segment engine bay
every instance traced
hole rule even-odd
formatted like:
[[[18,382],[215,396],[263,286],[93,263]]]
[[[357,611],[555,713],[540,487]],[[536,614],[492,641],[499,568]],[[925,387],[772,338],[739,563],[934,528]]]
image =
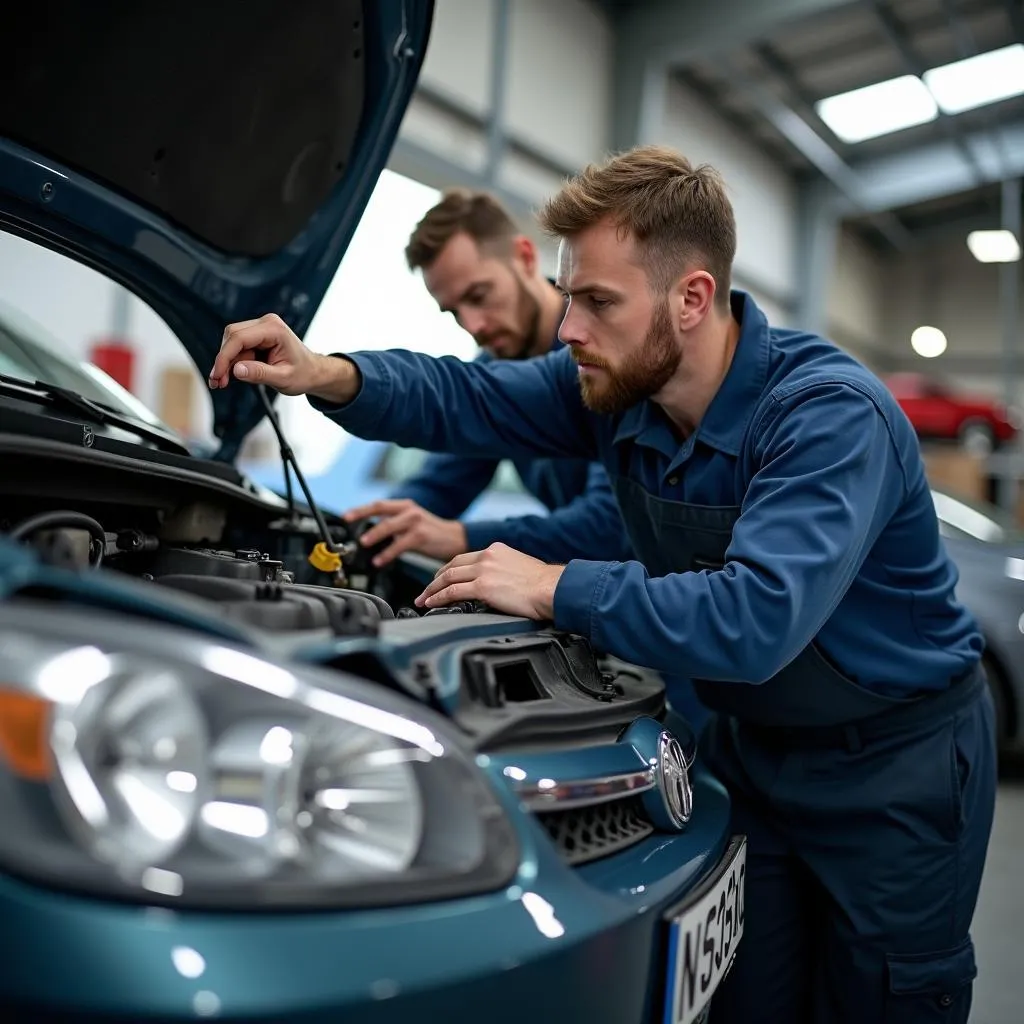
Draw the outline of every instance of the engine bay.
[[[0,485],[0,535],[33,549],[45,565],[82,572],[103,568],[203,604],[199,612],[270,634],[322,632],[335,636],[373,634],[382,620],[420,616],[413,603],[438,566],[414,555],[379,571],[371,564],[375,552],[358,542],[369,522],[350,524],[316,506],[266,393],[260,394],[278,438],[288,490],[284,496],[255,485],[228,463],[156,450],[152,444],[116,442],[94,431],[76,432],[59,412],[40,407],[16,433],[0,432],[0,459],[6,470]],[[481,608],[456,607],[426,612],[436,616]],[[301,501],[293,491],[293,475],[307,501]],[[72,444],[63,435],[85,437],[81,444]],[[68,428],[58,438],[55,427]]]
[[[139,509],[106,510],[106,522],[74,508],[35,509],[29,516],[0,521],[3,535],[31,551],[46,570],[65,570],[58,585],[27,584],[7,594],[19,602],[29,601],[40,611],[69,605],[115,612],[119,629],[154,621],[211,632],[275,655],[318,664],[403,691],[453,718],[473,744],[487,750],[562,742],[569,733],[592,741],[611,738],[638,713],[660,717],[664,710],[664,686],[658,677],[602,656],[583,638],[493,612],[476,602],[420,613],[412,603],[434,571],[434,563],[407,555],[379,572],[372,568],[374,550],[359,544],[359,534],[369,523],[328,527],[341,567],[327,572],[309,556],[319,542],[319,528],[304,518],[271,521],[260,532],[247,531],[248,547],[241,547],[237,525],[208,533],[221,519],[216,508],[182,507],[152,530],[127,524],[147,518]],[[182,541],[183,523],[192,528],[192,543]]]
[[[268,525],[257,538],[262,545],[241,547],[224,543],[235,530],[210,528],[224,520],[216,509],[193,507],[163,521],[172,529],[152,531],[133,525],[130,516],[108,524],[78,509],[52,508],[5,525],[7,535],[33,550],[48,566],[83,571],[105,569],[215,605],[217,616],[269,633],[325,630],[336,636],[373,632],[373,622],[396,617],[396,610],[387,599],[412,601],[414,586],[395,586],[397,573],[372,573],[371,553],[359,548],[356,531],[345,537],[341,528],[330,531],[342,564],[339,571],[324,572],[309,563],[308,554],[319,541],[315,526],[301,519]],[[182,522],[191,524],[192,544],[179,539],[165,540],[159,533],[179,534]],[[402,617],[419,614],[406,603],[397,610]]]
[[[378,549],[360,543],[370,521],[351,523],[287,492],[284,496],[258,487],[230,466],[193,457],[153,458],[152,450],[140,444],[110,451],[45,438],[0,432],[0,541],[7,541],[0,563],[0,601],[29,602],[39,615],[60,607],[113,613],[102,618],[115,630],[155,622],[200,633],[277,658],[318,665],[401,691],[453,719],[476,749],[547,749],[573,735],[578,742],[611,742],[639,714],[659,719],[665,712],[665,687],[658,675],[621,663],[592,648],[588,640],[524,619],[499,614],[475,601],[422,612],[413,604],[440,564],[409,552],[382,569],[372,565]],[[20,548],[33,555],[21,568],[10,554]],[[299,469],[292,467],[304,495],[310,496]],[[294,459],[281,434],[282,457]]]

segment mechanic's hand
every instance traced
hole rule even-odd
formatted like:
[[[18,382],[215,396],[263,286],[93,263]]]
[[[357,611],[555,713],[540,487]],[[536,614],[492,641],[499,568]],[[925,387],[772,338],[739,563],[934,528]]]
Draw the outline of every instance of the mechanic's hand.
[[[496,542],[483,551],[459,555],[438,571],[435,578],[415,602],[418,607],[434,608],[474,599],[483,602],[497,611],[542,621],[553,619],[555,589],[565,566],[550,565]]]
[[[359,376],[354,364],[346,360],[321,355],[310,351],[277,314],[268,314],[258,319],[231,324],[225,329],[220,350],[209,376],[210,389],[226,388],[232,377],[253,384],[264,384],[285,395],[311,394],[340,402],[353,398],[359,387]]]
[[[446,560],[467,550],[467,540],[464,526],[456,520],[446,520],[432,514],[409,499],[379,500],[350,510],[344,514],[345,521],[351,522],[372,517],[381,517],[380,521],[361,535],[360,543],[369,548],[390,538],[391,544],[373,558],[373,564],[379,568],[387,565],[404,552],[413,551],[434,558]]]

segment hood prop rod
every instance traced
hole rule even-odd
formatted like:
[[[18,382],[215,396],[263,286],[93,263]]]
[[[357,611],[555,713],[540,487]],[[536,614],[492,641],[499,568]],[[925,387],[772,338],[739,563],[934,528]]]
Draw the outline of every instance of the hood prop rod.
[[[267,415],[278,441],[284,472],[289,511],[293,521],[297,518],[289,470],[293,471],[315,520],[324,546],[329,553],[340,556],[343,551],[331,536],[321,511],[313,499],[309,488],[299,466],[297,459],[286,438],[264,385],[260,384],[256,386]]]

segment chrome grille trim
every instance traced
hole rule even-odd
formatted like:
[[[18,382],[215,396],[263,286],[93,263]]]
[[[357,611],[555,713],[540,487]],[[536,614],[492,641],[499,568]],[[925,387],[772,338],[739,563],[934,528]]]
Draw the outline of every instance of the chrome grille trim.
[[[557,810],[565,810],[596,805],[640,794],[656,787],[655,769],[651,767],[639,770],[611,775],[561,781],[548,778],[529,783],[522,783],[516,786],[516,794],[529,810],[537,812]]]

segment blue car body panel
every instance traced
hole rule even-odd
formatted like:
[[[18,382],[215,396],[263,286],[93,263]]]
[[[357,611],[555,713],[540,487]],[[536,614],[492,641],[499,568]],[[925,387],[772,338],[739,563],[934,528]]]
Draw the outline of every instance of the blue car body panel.
[[[515,828],[522,853],[513,883],[497,891],[463,899],[346,911],[220,913],[126,904],[39,886],[10,875],[0,875],[0,917],[11,940],[0,976],[0,1003],[10,1011],[32,1013],[35,1020],[186,1020],[209,1015],[232,1020],[282,1019],[304,1021],[399,1022],[414,1014],[422,1019],[560,1022],[585,1019],[599,1024],[660,1019],[668,948],[666,912],[718,863],[729,837],[729,801],[723,787],[698,766],[693,775],[695,815],[683,834],[654,833],[627,850],[575,868],[563,862],[540,823],[520,803],[506,769],[515,764],[517,779],[531,781],[550,773],[560,777],[609,775],[644,765],[646,756],[630,745],[628,731],[619,743],[590,747],[477,756],[477,762]],[[195,625],[225,640],[238,640],[210,622],[190,623],[157,598],[139,608],[140,587],[99,575],[83,577],[45,568],[15,545],[0,544],[0,601],[41,586],[63,592],[68,603],[162,616],[177,626]],[[372,646],[383,662],[400,671],[431,648],[424,621],[397,621]],[[451,639],[461,645],[490,636],[529,635],[540,628],[527,620],[481,615],[461,621]],[[369,641],[342,641],[295,652],[297,659],[318,663],[368,647]],[[452,661],[441,673],[443,701],[453,696],[458,665]],[[59,985],[53,985],[55,936],[61,943]],[[665,723],[682,737],[687,725],[671,718]]]
[[[539,829],[522,829],[525,857],[516,882],[503,891],[467,900],[383,910],[265,915],[184,914],[166,910],[103,903],[35,888],[13,879],[0,877],[0,905],[8,934],[20,936],[6,953],[2,998],[15,1005],[99,1015],[122,1021],[197,1019],[208,1006],[218,1019],[403,1024],[410,1019],[559,1022],[584,1020],[599,1024],[660,1020],[667,937],[661,916],[722,854],[729,803],[718,782],[699,774],[694,798],[702,814],[685,836],[651,838],[627,853],[574,871],[556,860]],[[176,949],[196,950],[206,967],[198,978],[183,977],[175,967]],[[61,940],[59,985],[53,986],[54,941]]]

